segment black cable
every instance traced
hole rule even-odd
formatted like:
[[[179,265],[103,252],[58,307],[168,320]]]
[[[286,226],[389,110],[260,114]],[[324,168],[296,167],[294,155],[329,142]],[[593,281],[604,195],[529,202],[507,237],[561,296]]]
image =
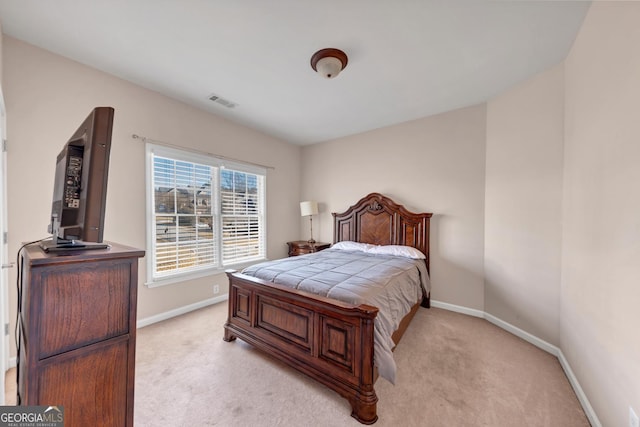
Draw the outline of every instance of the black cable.
[[[17,306],[15,328],[14,333],[15,337],[17,354],[19,359],[19,353],[18,351],[20,347],[19,334],[19,318],[22,308],[22,292],[21,281],[23,269],[23,263],[20,255],[23,249],[28,246],[37,243],[41,242],[50,238],[51,236],[44,238],[26,243],[21,246],[17,252],[16,258],[17,274],[16,286],[17,292]],[[19,363],[19,360],[16,361]]]
[[[16,382],[19,391],[20,371],[19,367],[20,363],[20,334],[21,328],[19,327],[20,323],[20,316],[22,309],[22,291],[21,282],[24,264],[20,255],[24,248],[30,245],[41,242],[50,238],[51,236],[26,243],[21,246],[17,252],[16,258],[17,274],[16,286],[17,292],[17,305],[15,327],[14,333],[16,348]],[[22,396],[18,390],[17,397],[17,404],[20,405]]]

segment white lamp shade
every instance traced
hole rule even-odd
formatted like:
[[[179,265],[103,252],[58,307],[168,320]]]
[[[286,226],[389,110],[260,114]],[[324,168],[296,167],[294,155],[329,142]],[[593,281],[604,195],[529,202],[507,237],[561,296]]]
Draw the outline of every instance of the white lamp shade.
[[[299,204],[301,205],[300,206],[301,216],[305,216],[316,215],[318,214],[318,205],[316,201],[304,201]]]
[[[340,72],[343,68],[343,65],[339,58],[329,56],[321,59],[317,62],[316,66],[317,72],[325,78],[330,79],[336,77]]]

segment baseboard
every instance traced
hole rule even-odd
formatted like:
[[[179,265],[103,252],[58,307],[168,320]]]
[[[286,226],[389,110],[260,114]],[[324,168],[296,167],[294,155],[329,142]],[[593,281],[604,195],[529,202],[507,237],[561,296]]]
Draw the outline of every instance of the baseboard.
[[[431,300],[431,306],[448,310],[476,317],[480,317],[543,350],[557,357],[592,427],[602,427],[600,422],[587,397],[579,383],[562,351],[557,347],[521,329],[490,314],[480,310],[471,309],[457,305]]]
[[[592,427],[603,427],[599,420],[586,395],[581,387],[568,362],[561,350],[560,349],[558,357],[560,363],[567,377],[575,392],[578,399],[581,404]]]
[[[496,317],[485,312],[484,314],[484,318],[491,323],[519,337],[537,347],[557,357],[560,352],[559,348],[527,332]]]
[[[228,293],[220,296],[201,301],[185,306],[142,319],[137,321],[137,328],[142,328],[146,326],[181,315],[202,308],[228,300]]]
[[[431,307],[440,308],[450,311],[456,312],[476,317],[484,318],[485,313],[483,311],[469,308],[452,304],[434,300],[430,300]]]

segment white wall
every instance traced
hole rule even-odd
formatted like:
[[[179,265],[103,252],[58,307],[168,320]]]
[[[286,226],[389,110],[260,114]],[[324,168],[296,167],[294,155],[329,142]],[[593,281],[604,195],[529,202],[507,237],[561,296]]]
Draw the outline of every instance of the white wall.
[[[564,205],[561,304],[561,347],[604,426],[627,426],[629,404],[640,414],[640,47],[640,2],[593,2],[588,14],[565,64],[566,84]]]
[[[15,255],[20,243],[46,237],[50,211],[56,157],[62,146],[95,106],[113,106],[115,111],[106,213],[105,239],[141,248],[145,248],[145,168],[144,145],[131,138],[132,133],[242,160],[274,166],[267,174],[268,236],[268,256],[273,258],[286,256],[286,240],[296,238],[299,230],[300,148],[238,125],[78,63],[5,36],[4,41],[4,87],[8,118],[8,192],[10,253]],[[222,292],[226,292],[227,280],[224,274],[156,288],[145,287],[145,263],[142,259],[140,266],[138,306],[138,318],[142,319],[213,297],[213,283],[219,284]],[[16,297],[13,291],[10,300],[13,311]]]
[[[563,115],[563,67],[560,65],[538,75],[488,102],[487,107],[487,133],[485,215],[485,311],[554,345],[559,345],[559,305],[562,221]]]
[[[373,192],[382,193],[415,212],[432,212],[430,249],[431,255],[432,299],[482,310],[484,306],[483,271],[485,144],[485,105],[479,105],[327,142],[304,147],[302,157],[302,200],[313,199],[320,203],[320,214],[314,224],[315,239],[332,243],[333,229],[331,212],[341,212],[367,194]],[[304,222],[300,235],[308,237],[308,223]]]

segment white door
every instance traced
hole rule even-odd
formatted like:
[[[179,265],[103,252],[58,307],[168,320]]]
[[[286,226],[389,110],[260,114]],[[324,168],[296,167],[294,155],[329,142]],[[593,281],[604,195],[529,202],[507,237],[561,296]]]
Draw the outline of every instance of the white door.
[[[8,276],[7,269],[10,265],[8,258],[7,234],[6,177],[6,118],[4,101],[0,87],[0,262],[1,266],[0,271],[0,404],[5,404],[5,373],[9,366],[9,336],[5,329],[8,324]]]

